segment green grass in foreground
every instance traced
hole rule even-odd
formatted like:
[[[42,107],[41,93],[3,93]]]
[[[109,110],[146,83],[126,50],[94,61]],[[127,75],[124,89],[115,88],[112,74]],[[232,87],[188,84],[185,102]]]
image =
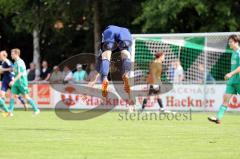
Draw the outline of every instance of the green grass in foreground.
[[[119,114],[124,112],[111,112],[99,117],[86,121],[65,121],[58,118],[53,111],[43,111],[38,117],[33,117],[31,112],[16,111],[13,118],[6,118],[0,117],[0,147],[1,151],[0,155],[0,159],[10,158],[17,159],[46,159],[50,158],[59,159],[123,159],[145,159],[149,158],[176,159],[211,159],[215,158],[220,159],[238,159],[240,155],[240,125],[239,114],[227,113],[224,117],[223,123],[219,126],[208,122],[207,119],[208,113],[196,113],[192,114],[192,120],[184,121],[142,121],[132,121],[128,120],[120,121]]]

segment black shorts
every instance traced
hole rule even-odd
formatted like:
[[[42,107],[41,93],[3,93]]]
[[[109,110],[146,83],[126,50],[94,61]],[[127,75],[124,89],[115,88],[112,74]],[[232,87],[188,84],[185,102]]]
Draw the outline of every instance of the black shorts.
[[[154,88],[154,86],[152,85],[150,85],[149,92],[148,96],[149,95],[157,95],[161,93],[161,88],[159,84],[158,87],[159,88]]]

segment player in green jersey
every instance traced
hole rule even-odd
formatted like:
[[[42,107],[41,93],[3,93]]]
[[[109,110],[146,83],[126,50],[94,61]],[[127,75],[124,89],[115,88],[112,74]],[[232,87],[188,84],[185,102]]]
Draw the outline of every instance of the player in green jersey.
[[[36,103],[31,99],[29,95],[28,84],[26,68],[26,66],[24,62],[20,57],[20,50],[18,49],[12,49],[11,52],[11,56],[14,61],[15,61],[14,63],[13,70],[15,74],[15,76],[14,80],[10,82],[11,90],[11,92],[13,95],[10,100],[10,106],[9,110],[12,111],[13,111],[14,107],[14,97],[15,99],[19,96],[17,95],[22,95],[25,99],[25,100],[29,102],[29,103],[32,107],[34,111],[34,115],[36,115],[40,113],[40,111],[37,107]]]
[[[220,107],[216,117],[209,117],[208,120],[215,123],[220,124],[220,120],[221,120],[224,114],[227,109],[229,102],[232,96],[236,94],[240,94],[240,46],[239,48],[240,38],[236,35],[230,35],[228,39],[228,43],[231,49],[233,49],[234,53],[232,54],[231,61],[231,72],[226,74],[224,78],[226,81],[227,79],[227,85],[225,93],[223,97],[223,103]]]

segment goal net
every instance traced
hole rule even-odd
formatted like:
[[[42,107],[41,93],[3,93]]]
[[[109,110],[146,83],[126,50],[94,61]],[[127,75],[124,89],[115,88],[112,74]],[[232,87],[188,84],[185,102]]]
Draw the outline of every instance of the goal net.
[[[224,79],[224,75],[229,72],[231,64],[230,63],[232,51],[229,47],[227,41],[229,35],[234,34],[240,35],[240,33],[197,33],[193,34],[159,34],[149,35],[145,34],[141,35],[134,35],[133,50],[134,60],[135,64],[134,71],[134,85],[142,84],[146,83],[146,78],[149,71],[149,66],[151,62],[154,58],[154,53],[161,51],[165,53],[165,60],[163,64],[163,68],[162,81],[174,83],[183,83],[192,84],[196,83],[200,84],[217,83],[221,83]],[[182,78],[175,80],[179,74],[176,75],[178,69],[182,70]],[[180,65],[175,63],[180,62]]]

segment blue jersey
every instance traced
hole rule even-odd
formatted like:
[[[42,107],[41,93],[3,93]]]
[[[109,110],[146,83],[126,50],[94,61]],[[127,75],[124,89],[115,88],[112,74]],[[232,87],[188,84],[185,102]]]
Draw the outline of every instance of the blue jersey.
[[[14,79],[14,72],[12,71],[4,71],[2,80],[3,82],[7,82],[8,83]],[[6,60],[2,62],[2,68],[13,68],[13,64],[10,60],[6,59]]]
[[[131,52],[132,36],[130,32],[127,28],[120,27],[112,25],[109,25],[104,31],[102,34],[102,44],[101,49],[102,51],[109,50],[116,52],[121,51],[125,49]]]

